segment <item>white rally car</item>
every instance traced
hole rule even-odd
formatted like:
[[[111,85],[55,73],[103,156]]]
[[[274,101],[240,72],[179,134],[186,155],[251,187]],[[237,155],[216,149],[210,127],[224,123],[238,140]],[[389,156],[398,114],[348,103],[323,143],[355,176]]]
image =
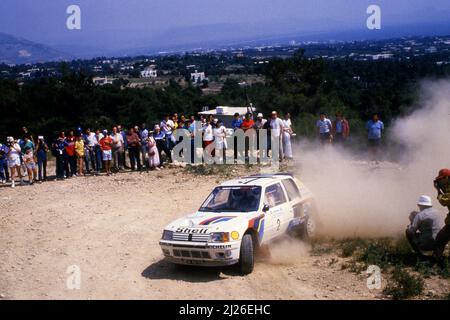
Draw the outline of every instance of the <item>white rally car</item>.
[[[174,221],[165,228],[159,244],[165,257],[171,261],[178,264],[211,266],[230,265],[239,263],[240,271],[244,274],[252,273],[254,263],[254,252],[261,246],[286,233],[298,235],[304,238],[310,238],[315,232],[315,216],[313,208],[313,197],[311,193],[300,181],[288,173],[256,175],[226,182],[215,188],[197,212]]]

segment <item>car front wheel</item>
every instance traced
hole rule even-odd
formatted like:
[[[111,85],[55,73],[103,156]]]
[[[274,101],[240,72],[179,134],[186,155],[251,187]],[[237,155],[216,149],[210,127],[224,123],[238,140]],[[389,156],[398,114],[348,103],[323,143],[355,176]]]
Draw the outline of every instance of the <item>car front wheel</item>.
[[[239,265],[240,271],[243,275],[248,274],[252,272],[254,267],[254,249],[252,236],[249,234],[245,234],[242,239],[241,243],[240,252]]]

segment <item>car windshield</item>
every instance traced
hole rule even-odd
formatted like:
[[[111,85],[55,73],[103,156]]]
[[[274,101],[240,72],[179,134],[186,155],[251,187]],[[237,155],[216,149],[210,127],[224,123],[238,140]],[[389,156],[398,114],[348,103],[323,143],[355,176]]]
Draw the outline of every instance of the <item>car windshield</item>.
[[[236,187],[216,187],[205,201],[199,210],[201,211],[224,212],[249,212],[258,210],[261,196],[261,187],[257,186],[238,186]]]

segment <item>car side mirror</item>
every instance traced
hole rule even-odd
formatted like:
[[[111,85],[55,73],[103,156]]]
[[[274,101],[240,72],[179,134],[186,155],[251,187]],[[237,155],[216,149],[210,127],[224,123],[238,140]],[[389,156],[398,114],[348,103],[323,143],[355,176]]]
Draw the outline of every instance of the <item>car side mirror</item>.
[[[265,204],[264,205],[262,209],[263,212],[268,212],[270,208],[269,205]]]

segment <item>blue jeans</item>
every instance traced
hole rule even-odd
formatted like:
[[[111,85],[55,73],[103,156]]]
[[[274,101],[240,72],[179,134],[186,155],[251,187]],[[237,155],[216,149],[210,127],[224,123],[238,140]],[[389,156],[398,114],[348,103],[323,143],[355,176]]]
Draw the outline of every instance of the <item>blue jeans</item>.
[[[3,180],[9,180],[9,173],[8,169],[7,160],[6,159],[2,159],[1,161],[0,159],[0,179]]]
[[[47,166],[47,158],[45,157],[38,157],[38,176],[40,181],[45,180],[43,181],[47,180],[47,176],[46,172]]]
[[[102,151],[99,145],[95,146],[95,162],[96,166],[95,169],[98,173],[99,172],[102,170]]]

